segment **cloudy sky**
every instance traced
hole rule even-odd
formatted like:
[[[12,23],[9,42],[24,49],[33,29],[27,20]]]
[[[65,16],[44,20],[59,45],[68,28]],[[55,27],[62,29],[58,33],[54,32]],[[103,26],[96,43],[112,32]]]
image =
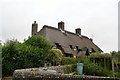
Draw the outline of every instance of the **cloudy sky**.
[[[16,39],[20,41],[21,41],[31,35],[31,24],[36,20],[39,25],[39,30],[41,29],[44,24],[52,26],[57,27],[57,23],[60,21],[64,21],[65,23],[65,29],[72,32],[75,32],[75,28],[81,28],[82,30],[82,35],[89,36],[87,37],[93,38],[94,43],[98,45],[104,52],[110,52],[115,50],[116,52],[118,49],[118,1],[120,0],[0,0],[0,31],[0,38],[3,42],[9,39]]]

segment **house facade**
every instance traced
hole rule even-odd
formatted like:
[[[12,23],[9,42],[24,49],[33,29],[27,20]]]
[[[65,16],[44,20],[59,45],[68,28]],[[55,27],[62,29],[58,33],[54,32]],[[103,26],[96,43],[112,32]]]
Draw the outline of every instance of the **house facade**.
[[[34,23],[32,25],[32,31],[31,35],[41,35],[47,38],[49,42],[50,41],[52,43],[53,47],[55,47],[61,50],[64,56],[69,57],[67,56],[72,57],[88,56],[91,54],[89,53],[98,52],[103,52],[93,41],[90,37],[89,39],[88,37],[81,34],[81,29],[79,28],[75,29],[75,33],[67,31],[68,30],[65,30],[64,22],[62,22],[62,21],[58,23],[58,28],[52,27],[53,26],[44,25],[40,31],[38,31],[38,25],[35,20]]]

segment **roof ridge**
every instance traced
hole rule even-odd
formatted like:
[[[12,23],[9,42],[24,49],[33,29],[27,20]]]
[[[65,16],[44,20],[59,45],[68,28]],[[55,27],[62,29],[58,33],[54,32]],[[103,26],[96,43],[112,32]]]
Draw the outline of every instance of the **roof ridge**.
[[[46,25],[44,25],[43,28],[45,27],[50,28],[61,31],[61,30],[55,27],[50,26]],[[64,30],[65,32],[73,34],[77,36],[77,34],[66,30]]]
[[[44,25],[43,28],[47,27],[48,28],[54,29],[60,31],[61,31],[61,30],[57,28],[52,26]],[[65,30],[64,29],[65,33],[66,33],[66,32],[77,36],[80,36],[78,34]],[[89,37],[82,35],[80,35],[82,37],[89,39]]]

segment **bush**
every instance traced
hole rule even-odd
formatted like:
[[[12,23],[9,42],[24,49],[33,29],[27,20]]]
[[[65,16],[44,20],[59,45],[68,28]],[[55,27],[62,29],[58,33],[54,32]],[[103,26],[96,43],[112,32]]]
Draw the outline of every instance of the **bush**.
[[[76,72],[76,65],[74,64],[72,65],[65,65],[64,70],[64,74],[69,74],[73,72]]]
[[[63,55],[61,51],[61,50],[53,48],[49,51],[51,52],[47,54],[49,55],[46,56],[46,61],[50,63],[52,63],[53,66],[60,65],[60,63],[63,57]]]
[[[115,77],[120,78],[120,72],[116,72],[115,75]]]
[[[25,40],[24,44],[29,45],[43,49],[44,51],[48,51],[51,50],[52,46],[50,42],[44,37],[39,35],[35,35],[31,37],[30,37],[26,40]]]
[[[93,63],[87,58],[82,58],[78,59],[78,62],[80,62],[84,64],[83,72],[85,75],[89,75],[102,76],[111,76],[112,74],[112,72],[99,66],[94,63]]]
[[[44,64],[45,59],[44,55],[44,51],[41,49],[30,46],[25,45],[15,41],[11,41],[7,42],[7,44],[3,46],[2,51],[2,59],[3,57],[2,64],[3,62],[2,68],[3,72],[3,76],[12,75],[13,71],[16,69],[26,68],[35,67],[43,66]]]
[[[112,55],[108,53],[102,53],[104,54],[98,53],[92,53],[91,52],[90,57],[111,57]]]
[[[111,76],[112,74],[109,70],[105,69],[103,69],[103,68],[98,66],[93,63],[84,63],[84,74],[88,75],[101,76]]]
[[[63,57],[61,61],[61,65],[64,65],[75,64],[77,63],[77,59],[75,58],[67,57]]]
[[[93,53],[88,57],[92,60],[90,61],[93,61],[98,64],[100,65],[98,66],[100,66],[107,69],[111,70],[112,69],[111,64],[112,66],[111,62],[112,64],[111,60],[112,62],[111,56],[112,58],[112,54],[108,53],[102,53],[104,54],[98,53]]]
[[[48,59],[47,55],[50,53],[51,47],[51,45],[44,37],[40,36],[33,36],[31,37],[23,43],[21,43],[15,40],[10,40],[3,45],[2,50],[2,70],[3,76],[10,76],[12,75],[14,70],[24,68],[26,68],[37,67],[45,65],[43,64],[50,61],[47,61],[47,57]]]
[[[76,59],[76,58],[69,58],[69,57],[64,57],[64,58],[63,57],[61,62],[62,65],[65,65],[65,64],[68,65],[68,64],[74,64],[74,67],[68,68],[66,69],[66,73],[69,73],[69,71],[71,68],[74,68],[74,71],[73,72],[76,71],[76,67],[75,66],[77,63],[83,63],[83,74],[85,74],[85,75],[94,75],[94,76],[112,76],[112,72],[109,70],[108,69],[105,69],[104,68],[97,65],[98,64],[93,63],[89,60],[89,58],[85,57],[78,58]],[[73,70],[73,69],[72,70]],[[76,73],[77,73],[77,72]]]

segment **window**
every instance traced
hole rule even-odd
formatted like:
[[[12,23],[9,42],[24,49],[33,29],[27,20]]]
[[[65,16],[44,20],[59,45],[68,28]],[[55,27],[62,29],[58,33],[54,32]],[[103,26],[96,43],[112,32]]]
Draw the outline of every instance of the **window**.
[[[91,55],[89,53],[89,50],[87,48],[85,55],[87,56]]]
[[[77,51],[79,48],[77,45],[76,47]]]
[[[78,46],[76,46],[76,48],[78,52],[81,51],[80,47]]]
[[[73,49],[72,45],[69,45],[71,49]]]
[[[93,49],[95,48],[92,48],[92,52],[97,52]]]
[[[62,47],[59,43],[55,43],[56,47],[62,51],[64,54],[64,49]]]

